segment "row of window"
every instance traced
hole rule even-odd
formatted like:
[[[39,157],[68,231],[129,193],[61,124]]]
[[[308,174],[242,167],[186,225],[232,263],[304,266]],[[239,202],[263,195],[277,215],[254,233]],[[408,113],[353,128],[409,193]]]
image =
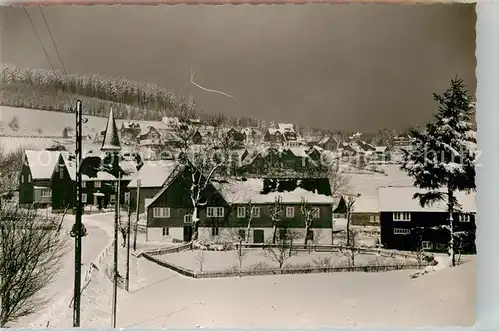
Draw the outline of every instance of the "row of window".
[[[207,207],[207,218],[219,218],[224,217],[224,207]],[[153,210],[153,218],[170,218],[170,208],[160,207],[154,207]],[[237,207],[237,218],[243,218],[247,216],[247,207]],[[286,207],[285,214],[287,218],[293,218],[295,215],[295,207]],[[253,218],[260,218],[260,207],[252,207],[250,213]],[[317,206],[311,209],[314,218],[320,218],[320,210]]]
[[[393,221],[411,221],[411,213],[409,212],[393,212]],[[470,214],[460,214],[458,217],[459,222],[470,222]]]
[[[100,188],[101,186],[101,181],[94,181],[94,187],[96,188]],[[29,183],[31,182],[31,175],[29,174],[27,174],[27,180],[26,182]],[[21,183],[25,183],[25,180],[24,173],[22,176],[21,174],[21,180],[20,178]],[[82,188],[86,188],[86,182],[88,181],[82,181]],[[60,178],[63,178],[64,173],[63,172],[59,172],[60,176]]]
[[[280,229],[279,236],[280,239],[287,239],[287,234],[286,230],[282,229]],[[212,227],[211,230],[211,235],[214,236],[219,236],[219,227]],[[241,230],[238,230],[239,235],[244,242],[246,239],[246,232],[247,231],[239,229]],[[162,235],[163,237],[171,235],[169,233],[169,228],[167,227],[163,227],[162,230]],[[314,238],[314,234],[312,230],[309,230],[307,234],[307,238],[312,241]]]

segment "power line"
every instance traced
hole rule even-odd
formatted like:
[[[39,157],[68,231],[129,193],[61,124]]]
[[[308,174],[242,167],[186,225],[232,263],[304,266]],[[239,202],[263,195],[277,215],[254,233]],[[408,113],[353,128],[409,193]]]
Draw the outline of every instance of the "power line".
[[[27,7],[23,7],[25,13],[37,38],[42,49],[49,64],[49,65],[53,72],[55,72],[54,67],[51,62],[47,52],[36,29],[32,20],[26,8]]]
[[[61,63],[61,65],[65,74],[67,74],[67,72],[63,62],[56,43],[51,31],[50,27],[42,9],[43,8],[39,5],[38,7],[43,18],[53,44],[60,63]]]

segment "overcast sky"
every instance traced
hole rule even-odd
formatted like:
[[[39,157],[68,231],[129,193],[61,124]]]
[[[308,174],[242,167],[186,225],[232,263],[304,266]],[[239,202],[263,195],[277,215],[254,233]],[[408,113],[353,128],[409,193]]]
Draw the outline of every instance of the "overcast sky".
[[[444,91],[455,74],[463,78],[471,93],[475,94],[475,6],[462,4],[408,5],[352,4],[344,5],[219,6],[129,6],[47,7],[43,9],[66,69],[72,73],[100,73],[159,84],[178,94],[194,95],[199,109],[209,112],[221,112],[237,116],[252,116],[269,120],[287,121],[330,129],[373,131],[383,127],[402,129],[426,121],[435,110],[432,93]],[[48,63],[22,8],[1,8],[1,61],[25,67],[49,68]],[[29,12],[53,63],[57,64],[57,57],[38,7],[30,7]],[[195,72],[195,81],[206,88],[219,90],[236,97],[234,99],[201,90],[190,83],[190,68]]]

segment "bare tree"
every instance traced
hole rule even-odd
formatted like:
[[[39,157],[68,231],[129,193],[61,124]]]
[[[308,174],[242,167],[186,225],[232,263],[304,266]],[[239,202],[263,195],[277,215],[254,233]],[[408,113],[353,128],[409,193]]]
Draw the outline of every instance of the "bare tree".
[[[239,263],[239,268],[240,272],[242,272],[243,266],[243,261],[248,252],[244,250],[243,251],[242,241],[243,243],[243,239],[240,235],[239,240],[238,250],[236,251]]]
[[[276,242],[267,241],[264,253],[266,257],[275,262],[278,263],[280,269],[283,268],[285,262],[296,253],[291,250],[291,241],[285,237],[286,238],[281,238]]]
[[[346,231],[346,236],[344,240],[339,247],[339,254],[347,258],[349,266],[355,266],[355,257],[360,254],[359,249],[358,236],[359,232],[356,230],[350,230],[350,229]]]
[[[5,204],[1,206],[0,215],[0,327],[3,328],[22,317],[32,314],[42,309],[49,302],[40,294],[54,278],[60,267],[61,259],[66,252],[65,248],[66,240],[65,234],[61,232],[64,213],[60,219],[55,217],[49,218],[44,217],[35,209],[23,209],[12,204]]]
[[[280,226],[281,221],[283,217],[283,212],[282,199],[279,195],[275,200],[274,204],[270,207],[270,217],[273,227],[273,232],[272,243],[276,243],[277,228]]]
[[[221,177],[226,176],[230,160],[229,155],[236,145],[233,139],[223,133],[220,122],[213,121],[212,126],[213,130],[206,138],[203,146],[194,144],[194,135],[199,130],[195,127],[182,123],[174,128],[175,133],[180,151],[180,163],[187,169],[190,176],[190,185],[188,189],[193,210],[191,215],[192,229],[192,241],[198,240],[199,210],[207,204],[205,194],[210,183],[216,176]]]
[[[196,254],[195,258],[199,265],[200,272],[203,272],[203,267],[205,260],[205,251],[203,250],[198,250]]]
[[[18,176],[24,161],[24,157],[25,147],[20,147],[12,151],[5,151],[4,145],[0,144],[0,192],[6,192],[18,189]]]
[[[354,211],[354,207],[356,202],[356,198],[359,197],[359,193],[357,196],[347,196],[346,205],[346,215],[347,219],[346,228],[346,245],[350,247],[350,240],[351,234],[353,234],[350,230],[351,221],[352,217],[352,212]]]
[[[251,200],[250,199],[247,203],[245,210],[246,214],[247,221],[246,238],[246,242],[249,243],[250,233],[251,227],[251,223],[253,219],[255,216],[254,210],[254,206]]]
[[[311,207],[308,203],[304,197],[302,197],[301,200],[301,213],[304,219],[305,234],[304,239],[304,245],[307,246],[309,238],[309,233],[311,229],[314,218],[317,218],[317,210]]]
[[[321,159],[321,163],[326,164],[327,168],[326,174],[329,180],[331,188],[332,196],[335,197],[339,195],[342,192],[348,191],[349,189],[350,176],[347,175],[342,172],[341,163],[341,157],[336,151],[336,155],[333,157],[328,157],[324,154],[322,154]],[[339,151],[340,140],[337,143],[337,151]]]

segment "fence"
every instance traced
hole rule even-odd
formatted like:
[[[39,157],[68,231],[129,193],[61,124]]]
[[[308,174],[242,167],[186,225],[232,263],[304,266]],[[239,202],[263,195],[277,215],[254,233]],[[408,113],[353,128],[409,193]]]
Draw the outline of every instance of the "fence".
[[[144,258],[161,266],[172,270],[185,276],[197,279],[217,278],[250,276],[269,275],[303,274],[342,272],[379,272],[412,269],[420,269],[429,266],[435,265],[435,262],[424,264],[404,264],[382,265],[340,266],[342,267],[322,267],[300,268],[265,269],[253,270],[234,270],[216,271],[200,272],[187,269],[152,256],[148,253],[143,253]]]
[[[306,245],[302,244],[295,244],[297,243],[291,245],[291,250],[298,251],[328,252],[344,250],[355,250],[361,254],[367,254],[378,255],[384,257],[394,257],[398,256],[400,257],[407,258],[412,256],[411,252],[391,250],[381,248],[363,247],[361,246],[353,248],[348,247],[339,245],[321,244],[310,244]],[[263,249],[282,246],[283,244],[269,244],[263,243],[259,244],[253,243],[241,243],[242,248],[257,249]],[[236,249],[240,248],[239,247],[239,243],[236,243]],[[290,248],[289,244],[284,244],[288,248]]]
[[[143,252],[137,255],[137,257],[146,256],[144,255],[153,256],[157,256],[172,253],[176,253],[181,251],[190,250],[192,249],[192,243],[190,242],[191,243],[182,244],[178,246],[159,249]]]

